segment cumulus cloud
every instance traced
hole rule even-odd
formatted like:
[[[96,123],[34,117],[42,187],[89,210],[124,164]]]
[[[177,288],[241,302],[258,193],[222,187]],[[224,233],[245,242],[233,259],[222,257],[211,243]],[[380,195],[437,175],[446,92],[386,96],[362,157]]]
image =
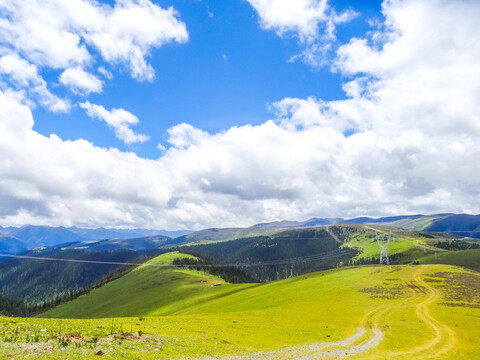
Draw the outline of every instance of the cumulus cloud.
[[[62,84],[70,88],[74,92],[78,94],[85,95],[92,93],[97,93],[102,92],[103,84],[96,76],[85,71],[80,67],[75,67],[67,69],[60,75],[59,80]]]
[[[0,75],[4,82],[0,84],[3,89],[7,89],[12,86],[18,89],[27,89],[31,96],[50,110],[54,112],[67,112],[70,108],[69,103],[53,94],[48,90],[46,82],[43,79],[38,73],[38,68],[34,65],[29,63],[14,53],[8,53],[0,57]]]
[[[185,123],[170,128],[167,139],[169,146],[157,160],[142,159],[133,153],[96,147],[85,140],[63,141],[56,136],[45,137],[32,130],[34,120],[19,91],[0,91],[0,198],[7,198],[9,204],[0,217],[1,224],[45,223],[55,224],[144,226],[169,229],[245,225],[266,220],[307,218],[313,216],[354,216],[410,213],[461,212],[464,208],[474,213],[480,212],[480,174],[478,169],[480,125],[480,84],[472,79],[479,79],[480,4],[475,1],[454,2],[437,0],[387,1],[383,7],[385,22],[383,29],[365,38],[352,40],[339,49],[335,66],[345,79],[346,100],[326,101],[312,97],[306,99],[286,98],[270,105],[276,117],[257,126],[246,125],[211,134]],[[81,105],[95,117],[117,124],[133,125],[135,120],[122,109],[108,110],[88,102]]]
[[[65,69],[58,80],[76,94],[85,95],[102,92],[103,83],[96,76],[85,70],[100,58],[115,66],[119,65],[127,68],[134,79],[152,81],[155,75],[154,68],[146,61],[152,49],[157,48],[167,42],[185,42],[188,38],[185,24],[179,21],[177,12],[172,8],[164,9],[148,0],[119,0],[112,6],[88,0],[5,0],[0,3],[0,55],[2,59],[0,71],[3,75],[2,89],[6,89],[11,86],[23,90],[28,96],[24,98],[34,107],[34,101],[54,112],[64,112],[70,109],[68,101],[59,98],[48,90],[47,85],[41,74],[43,69]],[[111,73],[101,66],[97,70],[108,79],[113,78]]]
[[[151,48],[158,47],[169,41],[175,41],[181,43],[188,41],[188,35],[185,24],[179,21],[177,12],[172,7],[164,9],[148,0],[121,0],[116,3],[112,11],[103,12],[101,21],[92,23],[85,18],[83,25],[88,29],[85,33],[84,37],[86,41],[96,47],[106,61],[111,63],[122,62],[128,64],[132,76],[139,80],[154,80],[154,69],[144,60]]]
[[[325,64],[327,55],[332,49],[332,44],[336,39],[335,32],[337,24],[348,22],[359,14],[350,9],[338,14],[333,7],[329,4],[328,0],[298,0],[294,1],[286,0],[247,0],[257,12],[260,18],[260,22],[263,28],[276,31],[279,36],[292,35],[297,37],[304,48],[301,53],[291,57],[290,62],[299,59],[310,65],[316,66]]]
[[[86,112],[89,117],[105,121],[114,130],[116,137],[127,144],[138,143],[142,143],[148,140],[150,138],[143,134],[138,134],[131,130],[130,126],[139,124],[139,120],[135,115],[123,109],[113,109],[110,111],[106,110],[103,106],[90,103],[91,102],[87,101],[79,104]]]
[[[100,93],[103,89],[103,81],[89,71],[98,60],[106,61],[112,67],[126,68],[134,79],[152,81],[155,76],[154,70],[147,60],[152,50],[168,42],[183,43],[189,39],[185,24],[179,20],[179,15],[172,7],[164,9],[148,0],[117,0],[113,6],[90,0],[6,0],[0,2],[0,88],[7,92],[11,89],[23,93],[22,102],[32,107],[39,104],[54,112],[67,112],[71,109],[70,102],[55,95],[48,89],[47,83],[42,76],[42,71],[63,70],[58,78],[60,83],[68,88],[75,94],[85,96],[91,93]],[[136,124],[139,120],[129,112],[122,113],[120,108],[114,117],[107,116],[111,121],[104,120],[115,129],[116,136],[128,143],[143,142],[149,137],[135,133],[129,129],[129,125]],[[113,78],[113,74],[102,66],[98,66],[98,71],[108,80]]]
[[[132,76],[137,79],[151,81],[154,77],[154,69],[145,61],[151,49],[170,41],[185,42],[188,38],[185,24],[178,20],[178,15],[173,8],[164,9],[148,0],[118,0],[113,7],[88,0],[5,0],[0,5],[2,16],[0,23],[0,43],[15,50],[26,59],[38,66],[45,66],[57,69],[65,69],[78,66],[84,66],[93,62],[92,50],[97,50],[105,61],[114,64],[123,64],[127,66]]]

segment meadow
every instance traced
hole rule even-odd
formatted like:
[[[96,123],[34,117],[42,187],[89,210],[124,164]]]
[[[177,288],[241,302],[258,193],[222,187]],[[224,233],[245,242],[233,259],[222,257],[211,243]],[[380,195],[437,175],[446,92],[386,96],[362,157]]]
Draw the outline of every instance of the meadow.
[[[480,332],[480,276],[476,272],[448,265],[361,266],[340,268],[262,284],[229,284],[211,275],[199,271],[144,265],[117,280],[34,318],[0,318],[0,354],[6,358],[39,358],[53,359],[76,358],[98,358],[95,351],[101,351],[104,358],[149,359],[167,358],[210,359],[305,359],[349,357],[355,359],[420,359],[433,357],[437,359],[470,359],[480,356],[480,347],[476,341]],[[167,264],[182,254],[170,253],[151,260],[151,264]]]

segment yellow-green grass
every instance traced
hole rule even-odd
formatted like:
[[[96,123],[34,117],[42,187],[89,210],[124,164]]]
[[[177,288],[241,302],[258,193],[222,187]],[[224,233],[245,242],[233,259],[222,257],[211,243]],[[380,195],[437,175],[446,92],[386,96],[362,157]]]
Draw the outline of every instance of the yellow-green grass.
[[[132,272],[147,287],[157,280],[160,272],[170,273],[172,281],[186,290],[170,294],[171,288],[163,293],[174,305],[169,311],[164,303],[160,303],[158,313],[177,314],[165,316],[148,316],[141,320],[137,317],[86,319],[17,319],[14,325],[9,318],[0,318],[0,340],[8,339],[19,328],[14,343],[0,343],[0,355],[11,353],[15,359],[32,354],[32,348],[37,348],[36,355],[54,359],[73,358],[95,358],[94,349],[102,349],[105,358],[121,358],[138,359],[219,357],[232,354],[254,353],[258,351],[273,350],[327,341],[335,342],[351,336],[361,327],[367,330],[364,340],[372,335],[371,330],[375,328],[382,331],[384,338],[378,345],[363,353],[351,356],[360,359],[422,359],[433,353],[446,350],[436,358],[445,359],[471,359],[480,357],[480,346],[476,341],[480,333],[480,309],[476,308],[480,301],[470,289],[465,299],[450,300],[452,286],[460,291],[473,282],[480,285],[480,277],[477,273],[446,265],[424,265],[420,266],[370,266],[343,268],[310,274],[261,285],[225,285],[197,290],[198,279],[219,280],[206,274],[152,267],[139,268]],[[436,345],[428,347],[437,336],[435,329],[429,325],[428,319],[417,313],[424,304],[429,315],[454,331],[453,343],[445,337]],[[141,288],[124,287],[124,306],[134,313],[142,301],[150,301],[144,297],[161,293],[141,293]],[[80,298],[47,313],[51,315],[63,308],[63,316],[68,316],[67,311],[83,311],[74,309],[74,305],[83,309],[85,316],[92,316],[86,302]],[[65,333],[80,333],[84,339],[78,344],[59,344],[59,339]],[[141,335],[138,339],[123,339],[118,335],[121,331]],[[171,254],[152,260],[165,263],[180,254]],[[446,283],[438,274],[447,274],[456,279],[454,283]],[[107,299],[93,292],[87,296],[95,296],[96,301]],[[281,359],[287,353],[280,351],[273,357]],[[101,315],[100,308],[93,308],[93,315]],[[167,283],[158,283],[156,287],[166,289]],[[35,343],[25,343],[26,338],[39,340]],[[412,349],[419,349],[414,355],[407,353]],[[298,348],[307,354],[309,349]],[[54,339],[50,344],[44,341]],[[112,293],[111,297],[120,296]]]
[[[471,249],[467,250],[447,251],[430,252],[421,257],[416,260],[423,264],[449,264],[454,265],[461,266],[478,271],[480,271],[480,249]]]
[[[175,258],[194,257],[189,255],[172,252],[157,257],[147,262],[124,276],[90,292],[72,301],[63,304],[43,314],[42,317],[75,318],[92,318],[107,317],[146,316],[168,315],[175,314],[203,302],[208,301],[216,297],[220,297],[243,288],[254,286],[254,284],[227,284],[220,278],[203,272],[192,270],[160,267],[163,265],[170,265]],[[212,286],[215,284],[223,284],[220,286]]]
[[[378,258],[380,255],[380,247],[374,239],[367,237],[365,233],[355,233],[349,240],[342,245],[343,248],[348,247],[357,249],[361,252],[353,259],[357,260],[360,258],[370,259],[373,257]],[[428,246],[423,239],[399,236],[394,238],[396,239],[388,244],[388,252],[390,255],[405,252],[415,247],[419,247]]]

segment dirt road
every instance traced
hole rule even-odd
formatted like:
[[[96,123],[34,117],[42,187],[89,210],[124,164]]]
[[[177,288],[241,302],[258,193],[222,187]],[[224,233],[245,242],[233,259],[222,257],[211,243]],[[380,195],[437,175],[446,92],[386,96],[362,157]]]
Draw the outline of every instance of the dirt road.
[[[432,333],[432,337],[424,336],[427,340],[411,348],[397,351],[388,350],[388,359],[424,359],[437,358],[454,348],[456,341],[456,334],[450,327],[434,317],[431,313],[431,308],[440,298],[440,292],[423,279],[426,267],[420,265],[415,268],[412,281],[406,282],[410,296],[389,303],[368,313],[362,318],[355,334],[341,341],[335,342],[322,342],[270,351],[220,358],[220,360],[257,360],[291,359],[302,360],[331,359],[338,359],[349,357],[356,359],[384,359],[386,355],[374,350],[384,339],[384,331],[389,329],[388,318],[392,312],[413,309],[417,318],[428,326]],[[219,358],[208,358],[208,360],[219,360]]]

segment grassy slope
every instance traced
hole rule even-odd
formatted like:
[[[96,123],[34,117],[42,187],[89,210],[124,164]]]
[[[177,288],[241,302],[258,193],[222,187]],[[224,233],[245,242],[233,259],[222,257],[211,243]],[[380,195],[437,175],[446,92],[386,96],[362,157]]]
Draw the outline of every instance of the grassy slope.
[[[115,316],[166,315],[174,314],[181,310],[202,302],[253,285],[237,284],[239,285],[226,284],[222,279],[202,272],[191,270],[183,270],[154,266],[170,264],[174,258],[193,257],[189,255],[172,252],[158,256],[124,276],[72,301],[63,304],[47,312],[42,316],[49,317],[94,318]],[[212,287],[213,283],[221,283],[226,285]]]
[[[362,252],[353,259],[365,258],[369,259],[373,257],[379,258],[380,253],[380,249],[377,243],[373,239],[368,237],[363,233],[356,233],[348,242],[344,243],[343,247],[350,247],[358,249]],[[405,237],[396,237],[394,241],[389,244],[388,248],[388,252],[390,255],[407,251],[415,246],[415,241],[419,240]]]
[[[191,310],[198,311],[200,303],[209,303],[217,297],[223,297],[231,293],[254,286],[250,284],[227,284],[217,287],[210,286],[217,282],[224,283],[223,280],[211,275],[196,271],[188,270],[168,269],[145,265],[120,278],[73,301],[61,305],[43,315],[49,317],[94,318],[116,316],[146,316],[169,315],[184,313]],[[480,250],[448,251],[434,248],[427,243],[428,239],[397,236],[396,240],[389,245],[389,254],[404,253],[405,255],[399,258],[398,263],[409,263],[413,261],[419,261],[423,264],[432,264],[436,263],[462,266],[475,270],[480,270]],[[343,246],[359,248],[363,252],[356,257],[379,258],[379,246],[362,232],[353,236],[351,240]],[[183,254],[168,253],[151,260],[146,264],[169,264],[175,257],[188,256]],[[124,292],[127,287],[130,291]]]
[[[445,337],[436,345],[428,347],[437,336],[426,320],[418,317],[423,310],[418,306],[428,301],[430,315],[454,329],[456,346],[436,358],[443,359],[471,359],[480,354],[480,348],[476,341],[480,333],[480,309],[461,306],[456,307],[441,305],[448,295],[441,286],[443,281],[435,277],[429,286],[435,286],[441,297],[432,299],[425,287],[415,280],[417,275],[424,279],[430,279],[426,274],[470,275],[480,284],[480,275],[442,264],[422,266],[372,266],[338,269],[306,275],[290,279],[229,291],[231,285],[223,285],[224,296],[213,296],[208,300],[184,308],[176,307],[176,316],[148,317],[142,322],[137,318],[96,319],[92,320],[50,319],[22,319],[13,324],[10,319],[0,317],[0,340],[19,330],[18,341],[23,342],[32,335],[39,337],[39,342],[70,332],[80,333],[87,339],[97,336],[102,340],[95,345],[87,343],[79,346],[67,345],[65,352],[55,343],[50,351],[34,344],[45,357],[49,356],[55,359],[69,357],[95,358],[93,348],[102,349],[106,358],[154,359],[161,357],[177,358],[182,357],[196,358],[206,356],[241,353],[327,341],[339,341],[355,333],[358,327],[378,327],[384,334],[384,338],[378,346],[368,352],[352,357],[363,359],[395,358],[400,359],[421,359],[451,342]],[[7,344],[0,345],[0,354],[12,353],[16,358],[28,354],[32,348],[30,344]],[[115,339],[109,332],[119,333],[121,329],[130,332],[143,331],[142,340]],[[170,301],[187,301],[186,295],[198,299],[199,292],[176,293],[182,299],[175,299],[165,291]],[[459,303],[472,302],[474,306],[480,305],[478,290]],[[125,301],[135,300],[134,290],[124,287]],[[411,348],[417,348],[415,356],[397,355]],[[125,304],[132,309],[141,304],[136,300]],[[460,281],[455,286],[459,289],[466,285]],[[408,287],[412,285],[421,286],[415,291]],[[178,278],[181,284],[185,285],[183,278]],[[148,280],[153,283],[157,280],[153,277]],[[158,288],[164,288],[165,284],[158,284]]]
[[[421,231],[429,226],[436,220],[441,217],[433,217],[425,216],[420,218],[414,219],[404,219],[392,222],[381,223],[381,225],[394,227],[395,228],[406,229],[414,231]]]
[[[466,267],[473,270],[480,271],[480,249],[471,249],[469,250],[447,251],[427,254],[419,258],[418,261],[422,264],[448,264]]]
[[[266,237],[286,230],[284,229],[274,229],[266,227],[251,227],[249,228],[215,228],[202,230],[177,238],[178,243],[185,244],[194,244],[198,243],[202,244],[213,243],[221,241],[225,241],[265,235]]]
[[[419,237],[401,236],[397,236],[394,242],[390,243],[388,250],[389,255],[398,254],[402,253],[395,262],[397,264],[409,264],[416,260],[421,264],[441,264],[459,266],[467,268],[476,271],[480,271],[480,249],[462,250],[455,250],[449,251],[433,246],[436,242],[443,239],[438,238],[432,239],[428,239]],[[358,249],[362,252],[353,259],[356,260],[363,257],[368,259],[372,257],[378,258],[380,254],[378,244],[374,242],[363,233],[357,233],[347,242],[343,246],[353,247]],[[472,243],[479,243],[475,240],[471,240]]]

